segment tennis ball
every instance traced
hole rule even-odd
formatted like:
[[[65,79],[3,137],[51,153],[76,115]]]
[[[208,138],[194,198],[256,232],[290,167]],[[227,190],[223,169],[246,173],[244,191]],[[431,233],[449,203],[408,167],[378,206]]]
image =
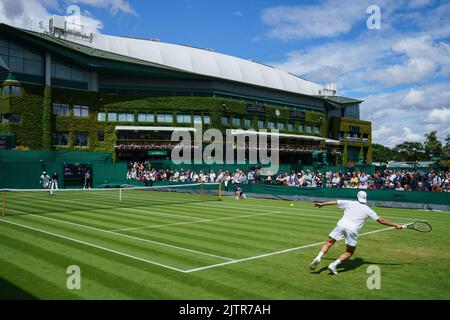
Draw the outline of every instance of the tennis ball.
[[[295,205],[291,203],[290,206],[293,207]]]

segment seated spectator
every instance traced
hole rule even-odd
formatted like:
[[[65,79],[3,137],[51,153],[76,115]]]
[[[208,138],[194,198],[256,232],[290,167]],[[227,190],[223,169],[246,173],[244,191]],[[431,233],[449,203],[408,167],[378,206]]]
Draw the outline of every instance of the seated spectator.
[[[397,184],[394,190],[397,191],[404,191],[404,189],[399,181],[398,183],[397,181]]]

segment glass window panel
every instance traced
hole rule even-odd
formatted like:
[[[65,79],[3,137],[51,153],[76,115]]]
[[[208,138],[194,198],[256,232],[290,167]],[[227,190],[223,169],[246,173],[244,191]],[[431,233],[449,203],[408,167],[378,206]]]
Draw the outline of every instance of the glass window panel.
[[[314,129],[315,134],[316,133],[320,133],[320,126],[315,126]]]
[[[222,115],[221,120],[222,125],[228,125],[229,123],[229,117],[223,116]]]
[[[9,46],[9,54],[11,57],[15,57],[23,59],[24,57],[24,52],[23,47],[17,45],[12,43],[10,43]]]
[[[288,131],[294,131],[294,127],[293,124],[289,123],[288,126]]]
[[[98,134],[98,141],[103,142],[105,139],[105,133],[101,131],[99,131]]]
[[[191,117],[190,115],[177,115],[177,123],[190,123],[192,122]]]
[[[259,120],[258,123],[258,128],[264,128],[265,126],[265,121],[261,120]]]
[[[42,62],[37,61],[33,60],[24,60],[24,73],[34,75],[39,75],[39,76],[43,75],[43,66]]]
[[[106,120],[106,116],[105,112],[98,112],[98,121],[104,121]]]
[[[22,58],[10,57],[9,60],[9,66],[11,71],[22,73],[24,72],[24,61]]]
[[[203,118],[205,124],[210,124],[211,122],[211,117],[208,115],[204,115]]]
[[[57,78],[69,80],[71,80],[71,68],[67,66],[57,63],[55,63],[55,68],[54,77]]]
[[[116,122],[117,120],[117,113],[113,112],[109,112],[108,115],[108,121],[112,122]]]
[[[172,123],[173,121],[173,115],[169,114],[158,114],[157,117],[157,121],[163,123]]]
[[[251,127],[252,125],[252,120],[250,119],[245,119],[244,122],[245,127]]]
[[[234,126],[240,126],[241,124],[241,119],[239,118],[233,118],[232,122]]]
[[[84,72],[81,70],[77,68],[72,68],[72,80],[74,81],[83,82],[85,81]]]
[[[312,126],[311,125],[307,125],[306,128],[306,132],[308,133],[312,133]]]
[[[88,145],[88,134],[86,133],[75,133],[74,136],[74,146],[85,147]]]
[[[304,125],[302,124],[299,125],[299,130],[300,132],[304,132]]]
[[[35,60],[39,62],[39,61],[43,61],[43,57],[38,53],[25,49],[24,54],[24,58],[26,59]]]
[[[275,122],[271,121],[269,121],[268,124],[268,128],[272,129],[275,128]]]
[[[285,129],[285,123],[283,122],[279,122],[278,125],[278,129],[282,130]]]
[[[53,145],[58,146],[68,146],[68,140],[69,134],[67,133],[58,132],[53,134]]]
[[[0,45],[0,54],[5,56],[9,56],[9,52],[8,47],[1,47]]]

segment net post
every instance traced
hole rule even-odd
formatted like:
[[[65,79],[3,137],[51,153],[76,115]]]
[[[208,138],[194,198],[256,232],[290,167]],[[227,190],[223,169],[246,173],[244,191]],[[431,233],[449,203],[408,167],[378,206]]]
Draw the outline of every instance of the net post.
[[[222,199],[222,184],[223,183],[219,182],[218,191],[218,200],[221,201]]]
[[[2,214],[3,218],[5,216],[6,202],[6,192],[4,189],[2,192]]]

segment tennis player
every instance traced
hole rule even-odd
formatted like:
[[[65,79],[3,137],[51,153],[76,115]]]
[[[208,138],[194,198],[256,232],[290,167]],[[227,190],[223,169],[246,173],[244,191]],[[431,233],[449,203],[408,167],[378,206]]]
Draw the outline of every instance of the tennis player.
[[[402,225],[391,222],[377,215],[367,204],[367,193],[363,191],[359,191],[357,194],[357,201],[335,200],[322,203],[316,203],[314,206],[320,208],[329,205],[336,205],[345,211],[342,217],[338,222],[336,227],[330,233],[327,241],[323,246],[319,254],[315,257],[310,265],[310,270],[315,270],[320,263],[322,256],[327,253],[331,246],[338,240],[345,239],[346,251],[335,261],[330,264],[327,268],[335,275],[337,275],[337,266],[351,257],[354,253],[356,249],[358,234],[364,224],[366,219],[369,217],[381,224],[394,227],[397,229],[402,229]]]
[[[40,182],[44,188],[44,189],[48,190],[51,195],[52,193],[52,192],[50,188],[51,184],[51,179],[49,175],[48,175],[46,171],[43,171],[41,176],[40,177]]]
[[[238,187],[235,188],[235,197],[237,200],[240,199],[246,198],[245,192],[244,192],[242,188],[238,186]]]

